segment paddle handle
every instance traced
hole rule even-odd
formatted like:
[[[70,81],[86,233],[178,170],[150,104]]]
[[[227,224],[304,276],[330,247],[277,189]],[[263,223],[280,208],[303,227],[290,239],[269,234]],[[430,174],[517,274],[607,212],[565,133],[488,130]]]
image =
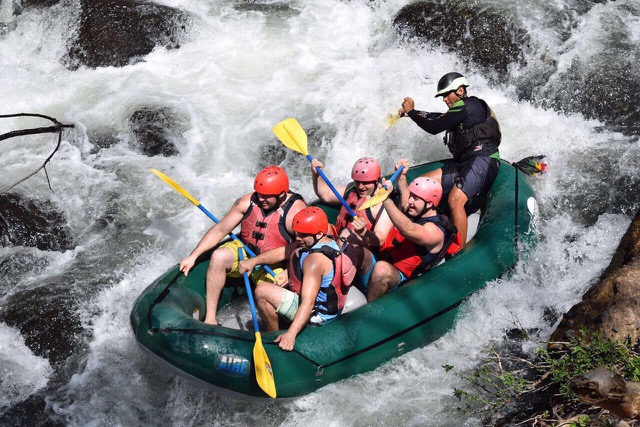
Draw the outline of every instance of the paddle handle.
[[[229,233],[229,236],[233,239],[241,243],[249,256],[255,258],[256,254],[251,250],[233,233]],[[203,212],[211,219],[217,224],[219,221],[213,214],[200,204],[196,206]],[[273,277],[275,278],[276,274],[270,267],[266,265],[262,265],[262,268]]]
[[[258,324],[254,301],[250,284],[248,274],[247,272],[244,272],[243,275],[244,280],[251,311],[253,321],[254,331],[259,334],[259,329]],[[238,248],[238,254],[240,261],[244,260],[242,248]],[[275,279],[275,274],[274,277]]]
[[[355,218],[357,217],[356,213],[355,213],[336,189],[329,180],[324,173],[320,167],[316,167],[316,170],[338,199],[352,217]],[[310,155],[306,155],[307,159],[312,163],[313,159]]]
[[[393,183],[397,178],[403,170],[404,169],[404,165],[401,165],[394,173],[390,178],[390,181]]]

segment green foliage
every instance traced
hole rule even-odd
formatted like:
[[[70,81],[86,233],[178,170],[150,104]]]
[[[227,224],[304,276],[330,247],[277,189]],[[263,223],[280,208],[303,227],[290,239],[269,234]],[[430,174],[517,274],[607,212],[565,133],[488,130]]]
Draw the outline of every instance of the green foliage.
[[[526,360],[501,356],[493,349],[489,349],[476,369],[469,372],[460,372],[455,370],[454,366],[448,365],[442,365],[445,372],[452,372],[470,386],[470,389],[463,389],[455,388],[453,394],[461,404],[457,409],[466,413],[488,413],[493,412],[503,405],[509,402],[522,393],[533,388],[531,382],[524,378],[524,371],[531,367],[531,363]],[[510,369],[504,369],[505,364]]]
[[[543,377],[558,385],[562,397],[566,398],[567,403],[573,400],[567,385],[570,379],[593,370],[598,367],[603,367],[619,373],[626,379],[632,381],[640,381],[640,355],[637,348],[629,341],[611,341],[604,338],[599,334],[581,330],[579,334],[568,343],[559,343],[562,350],[548,351],[548,341],[540,345],[533,358],[523,358],[501,355],[491,347],[484,355],[475,369],[468,371],[457,371],[453,365],[443,365],[444,372],[451,372],[463,381],[464,387],[454,389],[453,395],[457,398],[460,404],[457,409],[468,414],[494,414],[503,406],[513,401],[524,393],[534,391],[538,387],[549,387],[548,381],[542,381]],[[570,425],[578,427],[592,425],[588,417],[584,417]],[[533,417],[537,419],[548,419],[548,412]]]
[[[571,378],[588,372],[598,367],[603,367],[619,373],[625,378],[632,381],[638,381],[640,377],[640,358],[630,341],[612,341],[605,339],[598,333],[590,334],[586,329],[582,329],[578,335],[565,344],[565,349],[560,352],[550,352],[544,348],[538,349],[538,355],[543,359],[543,363],[550,373],[552,380],[560,385],[560,393],[567,398],[571,398],[567,383]]]

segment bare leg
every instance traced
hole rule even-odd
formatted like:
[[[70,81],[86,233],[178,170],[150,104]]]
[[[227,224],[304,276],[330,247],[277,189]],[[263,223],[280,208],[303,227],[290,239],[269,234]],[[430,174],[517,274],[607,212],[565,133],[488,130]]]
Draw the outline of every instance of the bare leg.
[[[206,316],[204,322],[208,324],[217,325],[216,315],[220,296],[226,281],[226,274],[232,269],[234,257],[233,251],[229,248],[222,247],[215,250],[212,254],[206,277]]]
[[[275,331],[279,330],[278,317],[276,310],[281,301],[284,290],[280,287],[272,283],[266,282],[259,282],[255,290],[256,305],[267,331]]]
[[[367,295],[367,301],[370,302],[386,293],[400,283],[401,277],[396,268],[391,264],[385,261],[378,261],[374,267],[368,286]]]
[[[467,215],[464,207],[468,199],[465,193],[457,187],[454,187],[448,197],[448,201],[451,212],[453,224],[455,225],[459,232],[461,237],[462,245],[466,245],[467,233]]]

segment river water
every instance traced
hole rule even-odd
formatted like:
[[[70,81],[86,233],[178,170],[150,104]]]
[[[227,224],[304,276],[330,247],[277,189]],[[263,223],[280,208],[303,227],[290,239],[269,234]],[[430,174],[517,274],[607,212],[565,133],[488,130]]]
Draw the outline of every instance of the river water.
[[[439,48],[401,39],[392,26],[393,17],[408,1],[325,0],[245,3],[235,1],[166,0],[161,3],[188,11],[195,19],[179,50],[156,49],[141,62],[128,66],[68,71],[60,61],[75,13],[66,3],[13,16],[12,2],[1,1],[0,20],[9,24],[0,38],[1,114],[28,112],[46,114],[77,127],[65,132],[62,145],[47,169],[53,193],[42,172],[13,190],[28,198],[51,201],[65,216],[77,247],[71,251],[57,252],[25,247],[0,247],[0,309],[6,309],[11,294],[41,287],[43,305],[60,284],[78,301],[69,314],[80,326],[77,346],[63,365],[32,352],[20,331],[0,322],[0,411],[8,425],[57,425],[384,426],[478,426],[479,418],[457,413],[453,389],[464,385],[441,365],[450,364],[461,370],[474,367],[486,347],[502,342],[507,330],[522,326],[540,339],[547,338],[562,314],[575,304],[603,271],[640,204],[640,142],[637,136],[580,114],[547,109],[544,102],[518,101],[516,84],[543,61],[556,60],[558,71],[542,84],[540,92],[548,95],[564,89],[563,74],[579,59],[584,73],[604,65],[596,59],[615,46],[623,46],[619,63],[639,64],[640,8],[634,0],[598,2],[527,0],[479,0],[515,18],[532,36],[527,65],[513,66],[504,82],[492,80],[464,60]],[[386,130],[386,115],[397,109],[404,96],[414,97],[418,110],[445,111],[445,104],[432,96],[439,76],[461,69],[471,81],[470,93],[484,98],[495,110],[503,130],[502,157],[511,161],[535,154],[547,155],[548,173],[532,178],[540,203],[540,244],[508,279],[492,283],[465,303],[455,329],[438,341],[394,360],[372,372],[337,383],[292,402],[252,403],[233,400],[201,389],[162,370],[138,349],[128,323],[133,301],[152,280],[187,255],[210,225],[210,220],[148,171],[156,167],[176,180],[219,217],[240,194],[250,191],[256,171],[275,161],[289,171],[293,188],[313,200],[309,166],[304,156],[282,149],[270,128],[282,119],[295,116],[310,135],[309,152],[325,161],[325,172],[337,184],[347,183],[352,162],[365,155],[380,158],[385,172],[392,173],[394,161],[406,156],[413,164],[448,157],[440,136],[429,136],[405,118]],[[166,106],[177,112],[184,126],[176,157],[148,157],[131,147],[128,117],[141,106]],[[49,134],[1,142],[0,187],[6,187],[39,166],[56,143]],[[45,124],[29,119],[3,120],[1,132]],[[525,341],[523,351],[532,353],[536,344]],[[100,145],[106,134],[114,143]]]

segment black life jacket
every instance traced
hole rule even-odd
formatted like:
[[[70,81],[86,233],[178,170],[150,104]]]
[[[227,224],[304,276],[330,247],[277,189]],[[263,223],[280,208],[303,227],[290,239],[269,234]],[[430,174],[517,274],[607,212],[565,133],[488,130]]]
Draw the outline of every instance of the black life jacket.
[[[501,133],[499,124],[494,113],[484,100],[473,96],[462,99],[467,108],[474,108],[483,107],[486,114],[485,120],[482,122],[469,127],[464,127],[464,122],[449,130],[445,134],[444,141],[456,161],[460,162],[477,155],[490,156],[497,152],[499,146],[501,141]],[[480,104],[474,102],[478,100]]]

